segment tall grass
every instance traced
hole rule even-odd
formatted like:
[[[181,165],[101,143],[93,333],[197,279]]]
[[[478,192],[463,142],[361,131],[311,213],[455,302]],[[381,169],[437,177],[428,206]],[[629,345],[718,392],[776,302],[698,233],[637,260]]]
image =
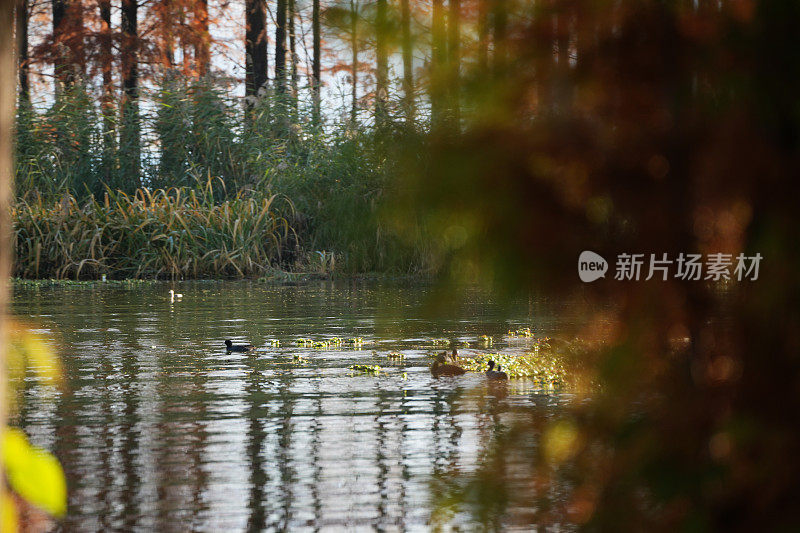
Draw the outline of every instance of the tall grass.
[[[104,273],[113,278],[157,277],[161,278],[244,277],[261,275],[280,264],[292,236],[289,218],[293,216],[293,206],[285,197],[277,195],[238,193],[218,204],[214,199],[214,188],[210,180],[204,187],[196,189],[175,188],[154,190],[140,189],[133,195],[107,190],[101,199],[90,198],[81,203],[74,195],[66,194],[59,200],[37,199],[18,201],[13,210],[17,260],[15,275],[24,278],[92,278]]]
[[[157,202],[158,219],[174,211],[185,213],[189,205],[177,205],[194,194],[203,201],[198,208],[203,216],[229,209],[250,209],[244,199],[277,197],[290,199],[297,212],[291,225],[306,257],[332,257],[339,273],[379,272],[415,273],[426,270],[430,262],[420,243],[399,239],[381,214],[392,198],[389,186],[393,171],[390,154],[399,137],[348,123],[313,124],[309,108],[268,94],[246,111],[242,103],[214,80],[188,80],[171,74],[153,91],[143,94],[141,108],[141,185],[165,191],[152,193]],[[200,276],[256,274],[258,269],[245,259],[214,266],[181,248],[197,251],[189,236],[178,237],[152,226],[153,242],[138,235],[124,236],[125,231],[138,229],[138,224],[116,222],[122,208],[143,211],[150,193],[139,192],[127,166],[132,148],[124,143],[118,118],[112,139],[104,135],[97,102],[84,87],[78,84],[61,94],[49,108],[21,106],[18,116],[17,169],[18,239],[33,239],[32,243],[19,242],[17,273],[27,277],[89,276],[112,269],[115,275]],[[140,247],[157,245],[158,254],[140,262]],[[253,263],[264,264],[265,253],[258,249],[251,252]],[[113,214],[94,213],[103,206],[108,193]],[[202,186],[212,177],[217,184],[210,192]],[[154,238],[163,234],[173,239],[166,244]],[[201,248],[206,250],[206,237],[200,237]],[[68,244],[65,234],[78,241]]]

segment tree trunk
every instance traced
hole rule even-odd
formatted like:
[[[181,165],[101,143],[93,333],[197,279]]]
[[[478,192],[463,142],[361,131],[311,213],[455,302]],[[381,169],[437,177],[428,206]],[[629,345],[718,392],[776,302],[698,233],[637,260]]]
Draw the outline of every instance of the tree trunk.
[[[492,0],[492,38],[494,46],[493,61],[493,67],[496,75],[500,75],[505,68],[506,60],[507,8],[506,0]]]
[[[357,92],[358,78],[358,53],[359,49],[358,44],[358,6],[355,0],[350,0],[350,9],[351,7],[350,20],[351,52],[352,59],[351,64],[352,90],[351,113],[350,122],[352,128],[355,128],[357,118],[358,102]]]
[[[168,71],[172,69],[174,65],[174,33],[175,5],[173,0],[160,0],[153,8],[158,18],[158,23],[160,27],[160,36],[161,42],[159,43],[160,53],[160,61],[165,70]],[[107,0],[100,0],[102,9],[102,3]]]
[[[275,81],[276,91],[281,95],[285,93],[286,87],[286,41],[285,43],[286,34],[287,0],[277,0],[276,13],[275,44]]]
[[[63,86],[70,81],[65,76],[65,72],[67,61],[65,50],[65,46],[62,42],[65,31],[66,6],[67,0],[52,0],[52,28],[55,48],[54,73],[54,77],[56,93],[58,94]]]
[[[267,54],[266,17],[266,0],[247,0],[245,17],[246,21],[246,41],[245,45],[246,53],[246,96],[256,97],[265,88],[267,81],[268,58]]]
[[[181,72],[184,76],[188,76],[191,71],[191,65],[189,49],[191,45],[189,32],[185,30],[187,24],[186,20],[187,12],[187,6],[182,2],[176,2],[176,8],[177,22],[176,27],[178,28],[177,37],[177,45],[181,53]]]
[[[296,35],[295,28],[296,6],[295,0],[288,0],[287,7],[287,16],[289,43],[290,71],[291,89],[291,96],[294,107],[297,107],[298,87],[298,57],[296,49]]]
[[[320,18],[320,0],[313,0],[312,13],[312,29],[313,51],[312,76],[313,121],[314,125],[318,125],[320,121],[321,87],[321,51]]]
[[[386,106],[388,95],[388,69],[387,46],[386,41],[388,36],[387,17],[387,0],[377,0],[376,7],[376,19],[375,23],[376,35],[376,97],[375,112],[376,126],[380,128],[385,126],[388,119]]]
[[[403,104],[408,127],[413,127],[414,121],[414,88],[413,57],[413,48],[411,28],[410,0],[401,0],[401,33],[403,69],[403,89],[404,93]]]
[[[56,60],[54,65],[56,81],[60,86],[68,86],[82,78],[85,73],[84,34],[83,21],[83,5],[81,0],[52,0],[52,14],[53,34]]]
[[[552,96],[554,108],[559,111],[563,111],[568,99],[568,88],[567,81],[570,58],[570,38],[569,17],[566,7],[562,6],[556,17],[556,29],[557,63],[556,72],[553,78],[554,87]]]
[[[16,5],[16,42],[18,73],[18,82],[19,100],[26,103],[30,103],[28,52],[29,45],[28,32],[29,13],[28,8],[28,0],[17,0]]]
[[[0,0],[0,28],[7,29],[0,32],[0,427],[4,427],[7,419],[6,368],[7,329],[8,303],[8,286],[11,270],[12,248],[10,208],[11,208],[13,166],[12,161],[12,139],[14,120],[14,94],[15,84],[14,47],[12,32],[7,30],[13,26],[14,0]],[[0,457],[0,477],[5,478],[2,461]],[[0,496],[6,497],[5,482],[0,490]]]
[[[122,118],[122,128],[121,147],[124,151],[126,156],[122,166],[124,170],[126,187],[137,188],[141,186],[140,175],[140,127],[138,97],[138,6],[137,0],[122,0],[121,18],[122,46],[121,62],[123,89],[121,112]]]
[[[478,0],[477,26],[478,40],[478,68],[479,72],[486,72],[489,63],[488,59],[489,53],[489,0]]]
[[[432,129],[438,128],[442,122],[443,100],[445,84],[443,80],[444,68],[446,57],[446,30],[444,16],[443,0],[432,0],[432,38],[430,84],[431,114],[431,125]]]
[[[210,61],[210,38],[209,27],[208,0],[195,0],[194,5],[195,40],[194,54],[195,58],[195,67],[199,77],[203,77],[207,75]]]
[[[448,86],[450,90],[449,102],[450,112],[450,118],[453,126],[457,129],[460,122],[460,15],[461,6],[460,0],[449,0],[448,27]]]
[[[111,24],[111,0],[99,0],[99,7],[101,24],[100,43],[100,55],[102,83],[101,109],[103,125],[103,143],[102,172],[105,183],[110,183],[113,166],[113,155],[115,150],[116,140],[114,113],[114,94],[112,72],[112,62],[113,58]]]

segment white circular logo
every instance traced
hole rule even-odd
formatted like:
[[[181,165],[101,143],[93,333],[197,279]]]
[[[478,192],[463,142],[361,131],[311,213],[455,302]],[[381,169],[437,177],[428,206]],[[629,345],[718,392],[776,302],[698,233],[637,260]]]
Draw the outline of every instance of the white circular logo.
[[[596,253],[588,250],[581,253],[578,260],[578,273],[582,282],[592,282],[600,278],[604,277],[608,269],[608,263],[603,257]]]

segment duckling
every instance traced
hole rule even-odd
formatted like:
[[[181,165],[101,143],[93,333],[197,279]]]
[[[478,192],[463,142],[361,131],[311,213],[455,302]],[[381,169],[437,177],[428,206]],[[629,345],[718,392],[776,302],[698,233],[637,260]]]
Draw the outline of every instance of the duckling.
[[[454,364],[449,364],[447,363],[449,356],[444,352],[436,356],[432,365],[431,368],[432,375],[436,378],[444,376],[459,376],[465,374],[466,370],[459,366]]]
[[[169,294],[170,292],[170,301],[173,302],[177,299],[181,299],[184,295],[180,293],[175,293],[174,289],[170,289]]]
[[[501,380],[507,380],[509,379],[507,374],[501,370],[501,366],[499,365],[497,366],[497,370],[493,370],[495,363],[493,360],[489,360],[488,363],[489,369],[484,373],[488,379]]]
[[[231,340],[225,340],[226,349],[227,353],[237,352],[238,353],[242,353],[251,351],[256,350],[254,346],[250,344],[234,345]]]

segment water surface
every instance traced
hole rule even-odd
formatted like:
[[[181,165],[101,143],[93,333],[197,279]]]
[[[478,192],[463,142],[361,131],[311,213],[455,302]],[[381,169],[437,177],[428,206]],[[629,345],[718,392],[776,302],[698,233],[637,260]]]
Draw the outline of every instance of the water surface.
[[[494,350],[521,351],[526,343],[503,338],[509,328],[532,326],[538,335],[549,335],[571,319],[563,306],[542,298],[527,298],[501,306],[481,290],[467,291],[461,301],[429,306],[431,290],[425,285],[382,285],[358,283],[319,283],[297,286],[276,286],[239,282],[200,282],[130,288],[52,288],[17,290],[13,303],[16,314],[52,337],[65,366],[68,391],[45,396],[40,388],[28,386],[19,421],[35,443],[54,452],[65,467],[69,489],[69,514],[62,526],[69,531],[102,531],[379,530],[427,530],[430,526],[432,477],[453,470],[468,474],[480,464],[482,450],[500,428],[510,406],[533,405],[554,410],[566,395],[523,381],[512,381],[505,395],[488,388],[482,375],[434,380],[428,370],[433,339],[450,338],[469,343],[478,352],[478,336],[486,334],[495,337]],[[364,337],[362,349],[344,347],[320,349],[295,347],[293,341],[300,337],[323,339],[333,337]],[[259,349],[253,354],[225,354],[223,339],[253,342]],[[351,364],[379,364],[385,369],[381,376],[353,375]],[[472,530],[476,525],[468,514],[455,514],[453,523]],[[402,351],[406,359],[393,364],[383,355],[392,350]],[[184,298],[171,304],[167,292],[173,286]],[[281,348],[270,347],[269,339],[280,339]]]

